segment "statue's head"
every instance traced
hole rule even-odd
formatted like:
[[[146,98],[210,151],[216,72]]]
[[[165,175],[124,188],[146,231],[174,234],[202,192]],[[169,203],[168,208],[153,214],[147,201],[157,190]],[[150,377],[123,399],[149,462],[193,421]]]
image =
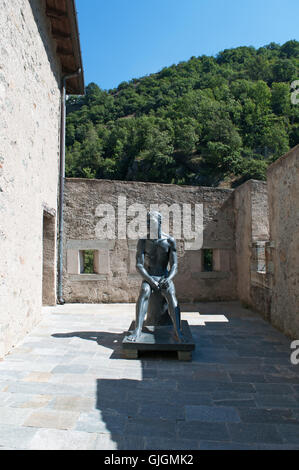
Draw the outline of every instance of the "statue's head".
[[[147,215],[147,223],[148,233],[152,239],[160,239],[162,234],[162,217],[160,213],[156,211],[149,211]]]

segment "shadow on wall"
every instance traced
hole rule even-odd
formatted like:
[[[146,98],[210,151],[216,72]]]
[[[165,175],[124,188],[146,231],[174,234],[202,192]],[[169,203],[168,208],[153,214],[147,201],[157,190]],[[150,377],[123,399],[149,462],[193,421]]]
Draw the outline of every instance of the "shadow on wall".
[[[45,0],[29,0],[29,3],[41,38],[43,42],[44,48],[47,54],[50,66],[57,83],[59,89],[61,85],[60,76],[60,66],[57,60],[55,45],[54,41],[52,41],[51,36],[50,28],[45,18],[46,3]],[[53,65],[56,64],[56,67]]]

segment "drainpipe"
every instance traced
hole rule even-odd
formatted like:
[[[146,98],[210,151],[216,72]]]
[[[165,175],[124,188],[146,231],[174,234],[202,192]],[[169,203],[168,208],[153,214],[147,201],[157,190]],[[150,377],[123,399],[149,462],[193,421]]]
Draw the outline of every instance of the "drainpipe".
[[[67,80],[77,77],[81,72],[81,68],[77,72],[64,76],[62,82],[61,105],[61,128],[60,143],[61,141],[60,150],[60,162],[59,185],[59,229],[58,252],[58,303],[62,305],[65,303],[63,298],[62,289],[63,263],[63,227],[64,229],[63,220],[64,191],[65,181],[65,144],[66,122],[66,84]]]

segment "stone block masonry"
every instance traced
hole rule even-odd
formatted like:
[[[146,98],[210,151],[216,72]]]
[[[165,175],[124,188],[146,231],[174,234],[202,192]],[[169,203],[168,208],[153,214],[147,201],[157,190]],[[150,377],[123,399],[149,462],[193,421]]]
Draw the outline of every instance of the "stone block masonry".
[[[269,200],[269,209],[272,265],[272,275],[273,279],[271,305],[271,323],[289,336],[299,339],[299,144],[296,147],[269,167],[267,176]]]
[[[299,238],[298,204],[299,198],[299,145],[271,166],[268,171],[268,182],[250,180],[234,190],[146,183],[99,180],[67,179],[66,184],[64,253],[64,298],[66,302],[91,303],[136,302],[142,277],[136,272],[136,240],[127,239],[99,240],[96,235],[96,227],[99,220],[97,209],[99,204],[110,204],[118,216],[118,197],[126,197],[127,206],[137,203],[142,204],[149,210],[151,204],[165,204],[169,207],[175,204],[189,204],[194,209],[196,204],[203,204],[203,244],[200,249],[186,250],[187,242],[182,236],[177,242],[179,261],[179,272],[175,280],[177,294],[180,302],[213,301],[240,299],[245,306],[250,306],[291,338],[299,339],[299,272],[298,268]],[[84,272],[84,254],[88,249],[93,253],[93,273]],[[127,223],[132,219],[127,215]]]
[[[236,233],[237,285],[238,296],[241,301],[260,313],[277,328],[293,339],[299,339],[299,192],[299,145],[268,167],[267,183],[250,180],[235,190]]]
[[[138,203],[144,205],[148,211],[151,204],[165,204],[169,207],[175,204],[189,204],[194,213],[195,204],[203,204],[203,245],[201,250],[186,250],[186,239],[177,239],[179,262],[179,272],[175,280],[178,298],[182,302],[193,302],[199,300],[229,300],[236,299],[235,219],[234,214],[234,199],[232,190],[147,183],[100,180],[67,179],[65,201],[64,266],[64,301],[69,302],[97,303],[102,302],[136,302],[142,279],[136,271],[136,240],[127,239],[119,240],[99,240],[96,235],[96,227],[99,220],[97,210],[98,204],[110,204],[114,209],[117,218],[119,196],[125,197],[127,206]],[[92,251],[94,256],[93,273],[85,273],[83,257],[87,250]],[[208,250],[213,258],[210,270],[205,269],[203,251]],[[133,217],[127,215],[126,220],[128,224]]]
[[[238,187],[235,191],[235,204],[236,230],[235,234],[238,281],[238,297],[244,303],[254,308],[258,311],[266,318],[269,316],[271,295],[268,265],[266,267],[266,247],[269,240],[269,218],[267,184],[261,181],[251,180]]]

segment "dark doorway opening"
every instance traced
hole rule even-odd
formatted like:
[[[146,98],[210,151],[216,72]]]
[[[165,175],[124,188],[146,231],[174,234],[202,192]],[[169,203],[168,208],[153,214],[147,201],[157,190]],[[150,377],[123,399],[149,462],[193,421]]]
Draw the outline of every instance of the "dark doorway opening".
[[[44,210],[43,215],[43,267],[42,290],[42,305],[56,305],[55,278],[56,274],[55,257],[55,246],[56,232],[55,228],[56,224],[56,217]]]

